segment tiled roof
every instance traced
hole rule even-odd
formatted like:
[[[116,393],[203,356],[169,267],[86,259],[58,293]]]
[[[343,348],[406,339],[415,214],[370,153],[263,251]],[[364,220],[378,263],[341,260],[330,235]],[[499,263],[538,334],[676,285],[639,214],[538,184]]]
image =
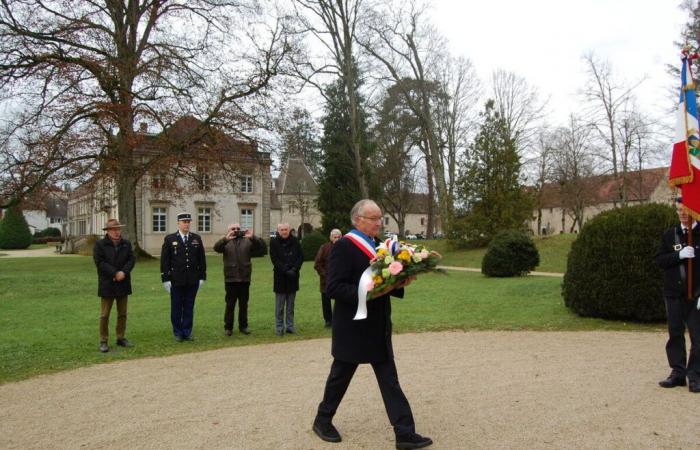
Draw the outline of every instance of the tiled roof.
[[[668,175],[668,167],[646,169],[639,171],[626,172],[627,188],[627,200],[632,201],[641,201],[648,200],[660,183],[666,182]],[[612,203],[619,200],[619,192],[618,187],[621,181],[616,181],[611,174],[588,177],[583,180],[583,184],[592,195],[591,204]],[[561,196],[561,186],[557,183],[546,183],[543,189],[541,207],[546,208],[560,207],[562,203]]]
[[[275,184],[275,190],[278,195],[303,193],[307,193],[311,195],[318,195],[318,190],[317,185],[310,172],[301,158],[295,157],[290,157],[287,161],[282,169],[278,178]]]

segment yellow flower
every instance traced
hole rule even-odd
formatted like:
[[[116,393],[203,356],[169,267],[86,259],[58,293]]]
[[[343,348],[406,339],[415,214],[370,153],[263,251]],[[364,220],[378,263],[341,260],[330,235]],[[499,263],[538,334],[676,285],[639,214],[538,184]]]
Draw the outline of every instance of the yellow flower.
[[[383,279],[380,275],[377,275],[373,277],[373,281],[375,286],[377,286],[381,284],[384,280]]]
[[[398,253],[397,258],[403,261],[408,262],[412,259],[411,258],[410,254],[407,250],[403,250]]]
[[[377,250],[377,256],[379,257],[383,257],[387,254],[386,249],[380,248],[381,249]]]

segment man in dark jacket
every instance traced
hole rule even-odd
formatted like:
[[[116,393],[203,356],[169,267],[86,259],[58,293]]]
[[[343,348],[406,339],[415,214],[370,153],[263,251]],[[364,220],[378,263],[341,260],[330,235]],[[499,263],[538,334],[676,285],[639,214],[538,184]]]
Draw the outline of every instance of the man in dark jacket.
[[[273,269],[275,300],[276,334],[281,337],[285,331],[292,334],[296,333],[294,322],[294,305],[296,293],[299,289],[299,275],[303,260],[301,248],[298,239],[290,234],[290,224],[282,223],[277,225],[277,234],[270,242],[270,257],[273,265]]]
[[[692,220],[692,246],[688,244],[688,226],[690,217],[682,203],[682,199],[678,197],[676,206],[680,224],[665,231],[663,235],[660,249],[656,256],[656,263],[664,269],[664,287],[663,292],[667,313],[669,338],[666,345],[667,358],[672,371],[666,379],[659,382],[660,387],[669,388],[686,385],[687,377],[689,392],[700,393],[700,316],[697,289],[694,294],[689,295],[687,281],[688,261],[693,260],[693,285],[697,287],[700,282],[700,262],[694,259],[700,245],[700,229],[696,221]],[[686,352],[685,332],[687,326],[691,342],[689,358]]]
[[[240,332],[246,335],[250,334],[247,315],[252,268],[251,259],[252,254],[261,253],[266,245],[261,238],[255,236],[252,230],[241,231],[240,224],[234,223],[229,225],[227,234],[214,244],[214,250],[219,253],[223,253],[223,260],[225,284],[225,300],[226,304],[224,318],[224,329],[227,336],[232,335],[236,301],[238,301],[239,307],[238,325]]]
[[[200,236],[189,231],[191,220],[191,214],[185,212],[177,215],[178,232],[165,236],[161,252],[161,278],[165,289],[170,293],[171,301],[171,320],[174,336],[177,341],[192,340],[193,319],[195,299],[199,288],[203,285],[206,279],[206,260],[203,242]]]
[[[117,219],[109,219],[103,229],[106,233],[105,237],[96,242],[93,249],[93,256],[98,275],[98,295],[101,299],[100,329],[100,352],[109,352],[108,341],[108,334],[109,318],[114,300],[117,304],[116,345],[124,347],[133,347],[132,343],[125,338],[128,296],[132,293],[130,274],[135,264],[135,259],[130,242],[120,236],[122,226]]]
[[[379,207],[374,201],[365,199],[358,202],[351,211],[351,220],[355,228],[332,246],[328,271],[327,292],[335,301],[332,330],[332,354],[334,358],[326,384],[323,399],[319,405],[312,429],[322,440],[330,442],[340,442],[342,437],[331,422],[359,364],[368,363],[372,365],[390,422],[393,426],[396,438],[396,447],[400,449],[422,448],[432,444],[432,440],[415,433],[415,425],[410,406],[399,384],[394,358],[391,336],[392,329],[390,296],[403,297],[404,289],[415,277],[409,277],[403,282],[380,293],[367,303],[367,319],[353,320],[358,306],[358,284],[363,273],[376,255],[376,237],[380,230],[383,216]]]
[[[315,257],[314,264],[314,268],[319,275],[320,281],[320,288],[322,304],[322,312],[326,328],[330,328],[332,323],[332,313],[331,298],[326,291],[326,282],[328,261],[330,256],[330,252],[333,244],[342,237],[342,232],[338,229],[334,229],[330,231],[329,242],[324,243],[319,249]]]

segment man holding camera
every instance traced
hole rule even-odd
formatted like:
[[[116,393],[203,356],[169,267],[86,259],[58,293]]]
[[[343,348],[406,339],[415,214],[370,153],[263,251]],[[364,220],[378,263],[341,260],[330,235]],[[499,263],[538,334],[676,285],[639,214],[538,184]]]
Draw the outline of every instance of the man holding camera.
[[[239,305],[238,326],[241,333],[247,335],[251,334],[248,327],[248,312],[249,290],[252,271],[251,256],[255,254],[264,253],[265,243],[261,238],[255,236],[250,229],[243,231],[239,223],[231,223],[228,228],[227,234],[214,244],[214,251],[223,254],[225,285],[225,300],[224,329],[227,336],[232,336],[236,301]]]

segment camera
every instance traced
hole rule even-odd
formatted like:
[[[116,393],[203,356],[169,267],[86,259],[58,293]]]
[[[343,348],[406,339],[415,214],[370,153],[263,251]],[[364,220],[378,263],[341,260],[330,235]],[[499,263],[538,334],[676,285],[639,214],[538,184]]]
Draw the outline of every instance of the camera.
[[[238,237],[245,237],[245,233],[247,233],[243,230],[239,230],[235,232],[234,235]]]

